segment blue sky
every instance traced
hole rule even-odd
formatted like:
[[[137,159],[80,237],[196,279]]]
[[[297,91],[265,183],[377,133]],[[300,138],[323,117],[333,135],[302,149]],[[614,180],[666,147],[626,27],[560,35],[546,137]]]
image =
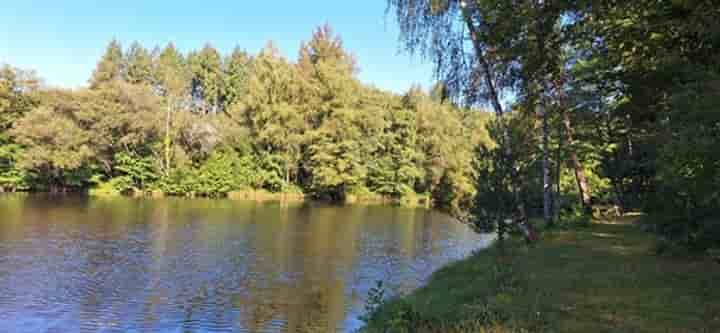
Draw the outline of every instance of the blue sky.
[[[385,0],[344,1],[332,0],[285,0],[265,1],[221,0],[190,1],[130,0],[100,1],[76,0],[57,1],[5,0],[0,2],[0,62],[26,69],[34,69],[50,86],[77,87],[85,84],[109,40],[116,37],[126,47],[136,39],[149,48],[172,41],[184,51],[201,48],[207,41],[226,55],[237,45],[251,53],[257,53],[268,40],[272,40],[289,59],[296,59],[300,41],[309,39],[314,28],[327,22],[343,37],[346,48],[357,56],[361,70],[359,77],[362,81],[384,89],[402,93],[415,82],[427,88],[432,81],[432,66],[417,57],[399,51],[398,32],[394,18],[385,16]]]

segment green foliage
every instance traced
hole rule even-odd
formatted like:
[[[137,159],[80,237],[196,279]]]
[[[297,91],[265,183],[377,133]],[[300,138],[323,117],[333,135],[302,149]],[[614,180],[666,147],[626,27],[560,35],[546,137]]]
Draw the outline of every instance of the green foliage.
[[[568,228],[587,227],[591,222],[592,217],[585,212],[585,210],[580,203],[575,203],[568,206],[570,207],[565,207],[560,211],[558,225],[563,228]]]
[[[318,130],[313,133],[313,142],[309,149],[311,166],[313,171],[311,188],[317,193],[328,196],[333,199],[343,200],[348,190],[363,183],[367,174],[367,168],[363,154],[364,147],[361,142],[362,133],[357,123],[357,113],[348,109],[339,109],[332,113]]]
[[[614,220],[611,224],[593,223],[585,227],[547,232],[532,251],[518,241],[480,251],[470,257],[442,268],[433,274],[426,285],[409,294],[385,302],[371,313],[365,332],[396,332],[400,329],[392,324],[399,318],[412,318],[411,322],[401,326],[414,332],[601,332],[717,331],[720,324],[712,319],[718,308],[715,300],[720,293],[713,285],[720,276],[720,266],[708,259],[678,254],[674,258],[652,256],[656,238],[624,220]],[[412,317],[402,314],[412,310]]]
[[[192,75],[191,86],[191,92],[193,99],[197,106],[199,112],[206,113],[215,113],[224,110],[225,89],[224,84],[222,66],[222,59],[218,51],[207,43],[203,49],[196,53],[191,53],[188,57],[188,61]]]
[[[414,112],[403,109],[386,111],[388,119],[386,121],[387,126],[381,135],[378,149],[373,153],[379,155],[368,164],[368,185],[374,192],[391,197],[399,198],[407,194],[413,193],[417,183],[423,176],[423,171],[420,167],[421,153],[417,151],[417,136],[416,121]]]
[[[643,210],[662,217],[667,235],[702,249],[718,245],[713,223],[701,222],[714,219],[720,206],[718,176],[718,93],[720,34],[716,3],[709,1],[641,0],[635,1],[479,1],[389,0],[388,5],[398,21],[403,44],[410,52],[418,52],[433,62],[437,74],[444,82],[433,91],[434,100],[461,101],[468,104],[490,103],[499,119],[513,113],[510,109],[538,118],[538,123],[523,127],[524,137],[509,144],[496,135],[492,139],[504,148],[495,151],[490,147],[481,150],[478,157],[478,197],[475,213],[499,219],[510,215],[495,207],[509,207],[510,196],[501,195],[510,188],[531,215],[541,208],[552,208],[551,185],[559,181],[561,193],[579,196],[587,210],[592,203],[616,206],[618,211]],[[403,101],[410,106],[421,104],[418,91],[411,91]],[[430,185],[447,178],[444,172],[430,171]],[[501,97],[508,93],[516,98],[504,102]],[[550,211],[545,209],[546,221],[551,222]],[[534,136],[542,136],[541,144],[536,143]],[[557,126],[566,131],[552,131]],[[570,172],[561,170],[569,165]]]
[[[98,63],[96,68],[92,74],[90,81],[90,88],[96,88],[106,83],[121,79],[125,70],[123,64],[123,52],[120,43],[116,40],[112,40],[108,45],[102,58]]]
[[[662,215],[664,221],[682,222],[670,236],[683,239],[691,246],[702,250],[712,247],[720,247],[720,228],[718,224],[720,201],[720,153],[716,147],[720,139],[720,102],[717,83],[720,72],[716,73],[706,69],[699,72],[686,73],[683,78],[685,82],[671,98],[673,108],[669,115],[670,120],[665,128],[674,140],[664,144],[658,153],[657,190],[650,198],[650,204],[655,215]]]
[[[116,184],[123,186],[114,188],[122,193],[132,190],[138,192],[144,191],[148,186],[160,178],[152,157],[147,156],[143,157],[122,152],[115,155],[114,171],[126,180]],[[120,177],[116,177],[112,179],[117,179]]]
[[[17,142],[26,147],[20,154],[18,158],[18,166],[27,170],[44,170],[50,178],[61,178],[66,173],[73,173],[84,167],[93,154],[90,142],[92,138],[87,131],[80,127],[68,116],[62,113],[61,109],[42,106],[30,112],[16,123],[11,132]]]
[[[243,190],[258,187],[264,180],[256,162],[251,156],[240,156],[232,152],[222,151],[217,151],[212,153],[206,161],[194,167],[187,167],[175,169],[171,174],[159,180],[159,188],[169,194],[183,194],[190,193],[194,195],[211,196],[223,196],[230,192]]]
[[[16,166],[16,159],[21,150],[20,146],[16,144],[5,144],[0,147],[0,192],[7,191],[22,191],[30,189],[30,183],[28,177],[27,171],[21,169]]]
[[[713,12],[715,5],[708,1],[634,1],[622,3],[607,3],[592,9],[579,27],[583,32],[604,41],[589,51],[573,72],[579,79],[575,89],[578,100],[587,105],[581,109],[586,133],[582,133],[599,157],[598,172],[610,180],[611,194],[607,197],[625,209],[643,209],[649,213],[655,229],[674,241],[702,250],[719,244],[713,221],[720,206],[718,199],[718,158],[716,144],[720,125],[717,81],[720,76],[720,65],[716,57],[720,33]],[[587,40],[579,39],[578,47],[587,47]]]
[[[300,73],[308,82],[312,91],[310,103],[321,116],[328,113],[334,109],[348,107],[356,104],[360,86],[354,76],[358,70],[354,57],[344,50],[342,40],[332,32],[332,28],[328,25],[316,28],[310,41],[301,43],[297,68]]]
[[[226,67],[225,82],[226,92],[225,101],[228,106],[232,105],[240,100],[244,95],[248,93],[248,83],[250,68],[251,57],[245,52],[238,48],[235,48],[230,56],[226,61]]]
[[[175,196],[189,195],[193,193],[192,178],[194,175],[192,168],[188,166],[180,166],[172,169],[159,180],[156,186],[159,189],[165,194]]]
[[[132,84],[146,84],[148,85],[153,83],[153,60],[149,52],[142,45],[137,42],[134,42],[126,54],[125,65],[124,63],[125,73],[125,81]]]
[[[244,175],[241,173],[236,175],[235,172],[237,168],[235,157],[220,153],[213,153],[205,162],[196,169],[192,176],[188,181],[192,192],[205,195],[214,196],[236,190],[240,189],[242,178]],[[242,172],[246,170],[237,170]]]
[[[190,92],[190,72],[186,62],[182,54],[177,49],[174,44],[170,43],[161,51],[154,64],[155,70],[153,82],[158,85],[158,90],[163,95],[176,99],[180,99]]]
[[[367,324],[377,312],[386,302],[386,290],[383,285],[383,280],[377,280],[375,286],[370,289],[364,306],[364,314],[359,318]]]
[[[14,141],[9,131],[17,120],[23,117],[39,103],[36,94],[39,81],[32,72],[27,72],[4,65],[0,70],[0,191],[16,191],[29,189],[30,185],[27,172],[16,164],[23,147]]]
[[[102,175],[97,174],[90,178],[90,183],[92,183],[93,187],[89,189],[88,193],[93,196],[119,196],[125,194],[134,193],[135,188],[134,187],[133,180],[128,176],[120,176],[112,178],[107,181],[102,181]]]
[[[316,29],[308,41],[302,43],[296,63],[283,57],[271,42],[256,55],[250,55],[238,48],[225,57],[210,45],[183,55],[172,43],[151,53],[137,41],[124,51],[117,41],[110,42],[90,81],[90,90],[38,89],[29,75],[7,68],[0,77],[0,187],[6,190],[87,190],[99,195],[164,193],[170,195],[224,196],[230,193],[280,192],[312,195],[329,200],[378,200],[417,206],[430,195],[437,206],[466,205],[474,192],[471,165],[474,144],[489,141],[484,129],[485,117],[478,112],[460,109],[441,96],[433,100],[417,86],[403,97],[363,85],[357,78],[357,62],[328,25]]]
[[[90,170],[103,169],[108,178],[112,176],[116,155],[122,151],[130,155],[148,151],[146,142],[152,141],[157,137],[156,116],[152,111],[158,108],[158,99],[144,86],[134,86],[118,81],[111,81],[95,89],[75,93],[51,90],[43,93],[41,106],[37,107],[15,122],[10,134],[16,142],[22,146],[16,157],[18,167],[28,172],[38,174],[37,178],[49,182],[45,185],[57,187],[82,187],[89,184],[87,180],[77,181],[64,175],[87,174]],[[75,185],[63,184],[65,180],[72,181]]]
[[[504,130],[508,128],[508,137],[513,148],[514,159],[509,158],[506,150],[501,146],[490,146],[482,145],[477,148],[475,162],[476,192],[471,212],[470,225],[476,229],[485,232],[496,231],[501,239],[509,232],[508,228],[515,225],[517,206],[525,202],[518,202],[514,191],[522,190],[515,187],[513,177],[521,177],[524,183],[528,182],[527,177],[533,174],[527,169],[533,166],[534,141],[528,128],[533,125],[529,120],[521,115],[515,117],[502,120],[495,119],[488,123],[488,130],[490,137],[498,141],[504,140]],[[499,122],[508,121],[504,125]],[[510,163],[510,159],[514,161],[514,165]]]

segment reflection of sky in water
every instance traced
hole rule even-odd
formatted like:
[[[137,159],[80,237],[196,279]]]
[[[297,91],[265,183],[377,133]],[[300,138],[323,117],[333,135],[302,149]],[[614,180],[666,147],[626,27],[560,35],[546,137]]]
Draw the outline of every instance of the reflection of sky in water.
[[[418,286],[436,269],[449,261],[466,255],[473,249],[487,245],[489,238],[479,236],[441,214],[426,210],[371,206],[335,207],[317,204],[279,205],[218,200],[152,199],[91,199],[12,195],[0,197],[0,331],[19,332],[287,332],[349,330],[357,327],[367,293],[377,280],[384,280],[391,292],[406,292]]]

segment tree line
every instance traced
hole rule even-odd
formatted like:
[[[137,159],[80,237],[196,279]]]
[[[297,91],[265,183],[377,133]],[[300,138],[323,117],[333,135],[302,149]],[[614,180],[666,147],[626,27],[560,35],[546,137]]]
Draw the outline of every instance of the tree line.
[[[681,244],[700,249],[720,246],[720,148],[720,80],[720,6],[712,0],[649,0],[627,1],[567,0],[388,0],[388,12],[397,19],[404,48],[433,62],[438,78],[444,82],[448,97],[465,105],[488,105],[496,115],[487,128],[495,146],[480,146],[476,153],[476,202],[466,221],[480,228],[505,230],[521,229],[530,240],[534,234],[527,214],[534,209],[551,226],[570,209],[581,218],[600,205],[617,207],[617,211],[643,210],[647,225]]]
[[[71,89],[47,88],[34,73],[5,65],[0,73],[0,189],[7,191],[92,191],[110,193],[223,196],[231,192],[261,189],[272,192],[305,193],[317,198],[344,200],[349,196],[398,200],[428,196],[436,205],[461,207],[471,201],[475,192],[472,163],[474,146],[491,142],[484,127],[489,115],[450,103],[441,84],[427,92],[416,86],[404,94],[394,94],[361,83],[356,77],[359,70],[354,56],[344,49],[342,41],[328,25],[317,28],[307,42],[302,42],[296,62],[284,58],[271,41],[254,56],[239,48],[224,56],[209,44],[184,54],[172,44],[150,50],[136,42],[124,49],[116,39],[110,42],[92,74],[87,88]]]
[[[720,110],[720,63],[716,56],[720,43],[720,12],[712,0],[569,1],[565,0],[388,0],[388,13],[398,20],[403,48],[434,63],[439,83],[426,93],[417,87],[399,96],[359,83],[357,62],[328,27],[318,28],[302,46],[295,62],[282,57],[271,43],[254,56],[238,48],[226,57],[210,46],[184,54],[171,45],[151,51],[134,42],[126,51],[115,41],[111,42],[85,90],[44,89],[32,74],[5,66],[0,77],[0,186],[7,190],[48,190],[105,189],[124,193],[157,191],[172,195],[221,195],[246,189],[306,193],[315,197],[343,200],[351,196],[382,196],[398,199],[427,195],[439,206],[455,207],[467,222],[481,230],[523,231],[530,240],[535,232],[529,216],[540,215],[550,227],[566,217],[582,221],[597,207],[614,207],[619,213],[637,210],[647,213],[648,226],[683,244],[702,249],[720,245],[720,224],[716,215],[720,204]]]

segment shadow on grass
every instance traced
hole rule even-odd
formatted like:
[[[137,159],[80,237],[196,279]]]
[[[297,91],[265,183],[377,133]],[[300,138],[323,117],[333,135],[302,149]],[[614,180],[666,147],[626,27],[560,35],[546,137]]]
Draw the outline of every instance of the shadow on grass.
[[[426,286],[405,297],[392,300],[382,305],[371,317],[366,330],[370,332],[682,332],[720,332],[720,290],[712,287],[720,278],[720,266],[707,258],[689,257],[657,257],[653,251],[655,237],[636,228],[629,220],[610,224],[603,221],[580,229],[547,232],[534,248],[529,249],[519,242],[509,242],[504,250],[494,247],[437,271]],[[398,308],[402,310],[410,320],[397,320]]]

